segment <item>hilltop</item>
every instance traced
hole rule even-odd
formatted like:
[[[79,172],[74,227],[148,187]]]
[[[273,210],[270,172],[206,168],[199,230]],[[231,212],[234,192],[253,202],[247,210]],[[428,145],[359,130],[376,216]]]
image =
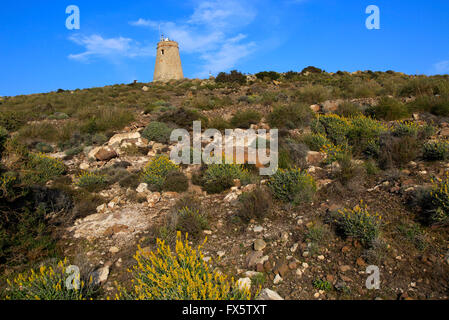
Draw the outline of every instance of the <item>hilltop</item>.
[[[96,274],[96,298],[113,297],[117,291],[116,282],[127,288],[131,287],[129,268],[136,264],[134,256],[139,245],[143,253],[154,252],[159,238],[174,248],[177,232],[188,233],[193,247],[204,243],[203,258],[217,271],[240,280],[254,295],[259,287],[272,290],[286,299],[447,299],[449,278],[449,194],[447,190],[449,166],[449,76],[414,76],[393,72],[346,72],[328,73],[310,66],[301,72],[263,72],[249,76],[234,71],[209,80],[187,79],[163,83],[133,83],[96,88],[0,98],[0,284],[7,296],[12,289],[5,281],[33,267],[52,264],[65,258],[88,274]],[[279,171],[273,176],[260,176],[254,165],[175,165],[166,158],[176,144],[169,141],[170,132],[178,127],[191,130],[193,121],[201,121],[203,128],[279,129]],[[368,290],[365,285],[370,264],[380,269],[380,290]],[[274,298],[274,292],[263,290],[264,297]]]

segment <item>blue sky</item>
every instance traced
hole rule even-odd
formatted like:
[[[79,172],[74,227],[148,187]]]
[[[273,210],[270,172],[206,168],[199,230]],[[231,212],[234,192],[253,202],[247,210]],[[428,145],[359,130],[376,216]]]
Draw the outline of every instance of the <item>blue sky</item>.
[[[0,95],[7,96],[53,91],[59,89],[75,89],[138,81],[147,82],[152,81],[159,25],[166,35],[180,43],[184,75],[190,78],[203,78],[212,73],[237,69],[245,73],[273,70],[280,72],[292,70],[299,71],[310,64],[329,71],[392,70],[413,74],[440,74],[449,72],[449,0],[369,0],[208,0],[162,1],[140,0],[117,1],[91,0],[32,0],[26,1],[2,1],[0,13]],[[68,16],[65,11],[68,5],[78,5],[82,22],[80,30],[67,30],[65,23]],[[368,16],[365,12],[367,5],[377,5],[380,9],[380,30],[368,30],[364,24]]]

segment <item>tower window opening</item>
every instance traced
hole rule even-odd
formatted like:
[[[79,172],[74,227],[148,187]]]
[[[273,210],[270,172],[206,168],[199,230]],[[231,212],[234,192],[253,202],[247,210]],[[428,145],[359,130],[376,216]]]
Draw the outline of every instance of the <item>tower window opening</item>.
[[[165,50],[161,50],[161,54],[164,55],[165,54]]]

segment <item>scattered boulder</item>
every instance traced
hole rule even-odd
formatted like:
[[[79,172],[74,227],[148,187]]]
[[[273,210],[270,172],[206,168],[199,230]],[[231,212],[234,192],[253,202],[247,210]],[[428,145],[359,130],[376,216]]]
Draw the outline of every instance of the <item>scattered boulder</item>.
[[[109,274],[109,266],[107,265],[103,267],[96,270],[92,275],[92,282],[94,286],[103,284],[104,283],[107,281]]]
[[[96,160],[101,161],[108,161],[117,157],[118,157],[118,154],[112,149],[108,147],[103,147],[105,148],[93,149],[89,155],[93,154],[93,156]]]
[[[251,279],[248,277],[244,278],[240,278],[237,282],[238,287],[240,291],[249,290],[250,290],[251,286]]]
[[[265,288],[266,289],[263,289],[259,295],[256,300],[272,300],[270,301],[285,300],[277,293],[269,289]]]
[[[256,266],[262,258],[263,254],[262,251],[253,251],[249,253],[246,258],[246,263],[248,268],[252,268]]]

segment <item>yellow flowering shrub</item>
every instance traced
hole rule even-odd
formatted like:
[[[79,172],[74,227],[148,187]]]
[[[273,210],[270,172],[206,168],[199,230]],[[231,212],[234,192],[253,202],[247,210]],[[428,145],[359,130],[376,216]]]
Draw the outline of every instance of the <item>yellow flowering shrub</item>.
[[[325,145],[321,148],[320,152],[325,153],[327,156],[325,163],[329,164],[342,159],[345,155],[347,152],[347,147],[343,146],[337,146],[331,143]]]
[[[434,181],[430,195],[431,203],[433,208],[431,216],[431,220],[435,223],[446,222],[449,220],[449,194],[448,190],[449,184],[449,175],[448,174],[440,181]]]
[[[15,174],[11,173],[0,174],[0,199],[8,199],[13,198],[15,194],[14,189],[14,185],[17,181],[17,178]]]
[[[102,188],[106,186],[107,182],[107,179],[105,175],[97,174],[99,173],[89,172],[84,172],[82,173],[76,177],[75,185],[79,187],[83,188],[91,192],[102,189]]]
[[[247,288],[240,290],[233,278],[229,279],[224,275],[216,271],[212,271],[210,264],[205,261],[202,252],[202,245],[195,249],[190,246],[187,239],[187,234],[184,242],[179,231],[176,242],[175,253],[170,248],[164,241],[157,239],[157,251],[146,253],[140,247],[135,256],[136,264],[130,271],[134,277],[132,281],[133,287],[129,291],[117,285],[116,299],[148,300],[251,300],[251,292]]]
[[[168,157],[164,155],[160,155],[151,160],[149,164],[145,167],[142,173],[142,178],[143,182],[147,183],[151,188],[161,191],[164,183],[168,174],[171,172],[179,170],[179,166],[173,163]]]
[[[36,270],[32,269],[28,272],[19,274],[12,280],[8,279],[6,288],[4,293],[6,300],[84,300],[94,298],[99,289],[93,285],[93,280],[91,276],[87,279],[83,279],[80,274],[73,276],[72,288],[69,288],[66,283],[67,280],[72,273],[72,270],[67,271],[69,264],[66,258],[62,261],[59,261],[56,266],[43,266]]]
[[[345,236],[357,239],[365,246],[369,247],[374,240],[379,237],[382,217],[378,214],[371,214],[366,205],[364,205],[362,200],[360,204],[352,209],[339,210],[339,215],[336,220],[338,226],[345,235]]]
[[[36,153],[38,154],[31,153],[28,160],[25,171],[25,180],[34,183],[45,183],[52,179],[61,175],[67,170],[64,164],[61,160],[53,158],[41,153]]]

